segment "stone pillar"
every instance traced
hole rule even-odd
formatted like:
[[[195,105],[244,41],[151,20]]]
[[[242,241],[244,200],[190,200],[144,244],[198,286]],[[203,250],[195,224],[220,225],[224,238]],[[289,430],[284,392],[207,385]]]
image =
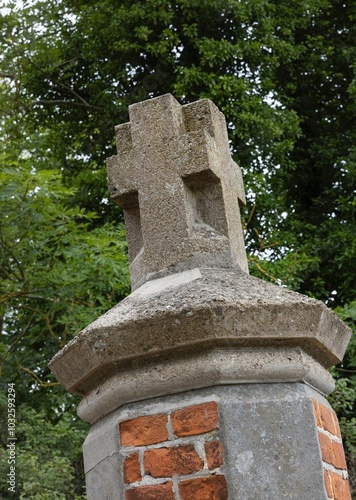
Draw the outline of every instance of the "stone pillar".
[[[337,417],[325,399],[335,386],[326,369],[341,361],[351,332],[323,303],[249,276],[239,212],[244,196],[240,168],[231,160],[224,117],[210,100],[203,100],[181,107],[170,94],[130,106],[130,123],[116,127],[118,154],[107,161],[111,197],[124,208],[127,231],[133,293],[85,329],[53,358],[49,366],[66,389],[84,397],[78,408],[79,416],[93,425],[83,446],[88,500],[169,500],[259,500],[287,498],[293,500],[350,500],[345,460]]]

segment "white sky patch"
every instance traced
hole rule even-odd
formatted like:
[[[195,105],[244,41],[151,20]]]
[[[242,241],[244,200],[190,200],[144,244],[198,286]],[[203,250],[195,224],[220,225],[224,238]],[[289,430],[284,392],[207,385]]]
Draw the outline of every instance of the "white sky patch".
[[[76,22],[78,18],[79,17],[72,13],[67,12],[63,14],[64,19],[68,20],[70,22],[74,25]]]
[[[41,187],[37,186],[32,190],[29,190],[28,192],[28,196],[30,196],[30,197],[40,192],[41,191]]]
[[[90,162],[91,156],[83,153],[77,154],[79,153],[75,153],[75,154],[71,156],[71,158],[78,161],[89,162]]]
[[[13,0],[2,0],[0,8],[0,14],[3,16],[9,15],[14,8],[15,8],[16,11],[21,9],[24,5],[22,0],[17,0],[15,3],[15,7],[13,7],[14,3]],[[11,7],[8,6],[11,4]]]
[[[176,62],[178,62],[180,58],[182,53],[183,53],[184,47],[183,45],[178,45],[180,46],[174,46],[172,50],[173,55],[174,54]]]
[[[136,76],[137,71],[138,70],[131,65],[132,64],[127,63],[125,66],[125,70],[128,75],[132,77]]]
[[[285,108],[282,104],[277,98],[275,94],[271,90],[267,95],[263,97],[263,101],[267,103],[271,108],[276,109],[283,109]]]
[[[251,203],[255,203],[256,201],[256,194],[253,190],[249,188],[246,193],[246,197]]]
[[[32,153],[31,152],[27,150],[24,150],[20,153],[19,158],[20,160],[24,160],[28,159],[32,157]]]

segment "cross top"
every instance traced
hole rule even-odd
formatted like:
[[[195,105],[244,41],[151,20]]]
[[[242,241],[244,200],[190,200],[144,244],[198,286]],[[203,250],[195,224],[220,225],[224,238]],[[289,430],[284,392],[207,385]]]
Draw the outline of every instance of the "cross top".
[[[144,283],[153,274],[162,271],[183,270],[195,267],[239,267],[248,273],[239,206],[245,201],[241,170],[231,158],[224,115],[218,109],[208,98],[183,106],[179,104],[170,93],[162,96],[129,106],[130,122],[116,127],[117,154],[107,160],[110,193],[114,201],[123,207],[127,233],[132,288],[136,288]]]

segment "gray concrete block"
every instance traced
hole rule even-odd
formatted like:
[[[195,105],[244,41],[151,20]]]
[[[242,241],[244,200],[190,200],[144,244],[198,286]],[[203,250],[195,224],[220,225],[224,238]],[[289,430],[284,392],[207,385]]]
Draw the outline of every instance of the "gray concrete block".
[[[311,400],[304,387],[298,384],[292,386],[288,384],[269,384],[263,386],[259,385],[224,388],[219,401],[227,460],[227,477],[232,494],[230,498],[241,498],[245,500],[280,499],[303,500],[301,499],[326,500],[322,464]]]
[[[115,454],[98,463],[95,467],[86,473],[86,482],[87,500],[125,500],[124,496],[124,492],[122,488],[122,484],[119,479],[119,456]]]
[[[92,426],[83,446],[84,462],[84,468],[85,472],[88,472],[95,468],[99,463],[110,457],[115,455],[118,451],[119,445],[119,441],[117,425],[117,417],[115,412],[102,418]]]

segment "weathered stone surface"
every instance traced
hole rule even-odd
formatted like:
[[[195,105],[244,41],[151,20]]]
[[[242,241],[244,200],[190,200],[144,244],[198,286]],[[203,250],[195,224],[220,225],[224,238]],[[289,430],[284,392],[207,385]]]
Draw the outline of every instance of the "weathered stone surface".
[[[197,349],[191,349],[171,360],[159,360],[154,356],[150,364],[146,365],[138,361],[134,366],[127,363],[125,368],[118,370],[115,374],[100,385],[100,390],[94,389],[87,393],[78,407],[78,415],[84,420],[92,423],[124,404],[150,397],[162,396],[205,387],[227,384],[269,383],[280,382],[303,382],[317,389],[324,394],[329,394],[334,388],[334,381],[328,372],[319,364],[310,357],[297,348],[262,348],[258,349],[229,346],[228,348],[215,348],[202,353]]]
[[[84,460],[84,469],[86,474],[95,469],[97,465],[104,462],[109,457],[113,457],[112,463],[115,464],[114,458],[117,456],[119,445],[119,439],[117,425],[117,417],[114,413],[103,418],[92,426],[83,446]]]
[[[87,500],[110,500],[118,498],[122,480],[117,472],[120,465],[119,446],[119,442],[117,430],[117,415],[110,415],[91,427],[90,431],[83,446],[84,464],[84,468],[86,476]]]
[[[271,384],[266,386],[261,385],[233,387],[227,389],[224,395],[224,421],[231,423],[225,427],[225,438],[227,443],[234,443],[234,446],[229,445],[226,460],[231,468],[227,476],[230,481],[230,487],[236,489],[232,498],[261,499],[269,498],[299,500],[303,499],[326,500],[323,476],[323,467],[317,439],[311,397],[314,391],[309,391],[305,385]]]
[[[130,123],[119,125],[116,129],[118,155],[108,159],[108,174],[111,196],[124,210],[129,250],[131,282],[134,289],[146,281],[150,274],[174,268],[189,269],[205,262],[215,266],[232,267],[238,266],[248,273],[239,208],[239,203],[245,202],[241,171],[231,157],[224,115],[218,109],[210,100],[206,99],[181,107],[171,94],[129,106]]]
[[[296,380],[296,372],[304,373],[299,381],[309,373],[305,366],[313,367],[309,372],[321,372],[323,367],[328,368],[342,359],[350,336],[350,330],[321,302],[264,282],[235,269],[202,269],[187,271],[177,276],[161,278],[148,282],[84,330],[59,353],[54,357],[50,365],[57,377],[69,390],[84,395],[89,394],[116,374],[120,377],[125,370],[135,380],[134,372],[145,367],[145,360],[150,360],[165,373],[164,366],[188,362],[193,351],[197,360],[218,347],[232,352],[226,355],[230,362],[227,369],[223,359],[219,368],[219,356],[213,356],[215,369],[208,379],[211,383],[214,376],[217,382],[225,377],[231,381],[251,379],[252,374],[246,375],[252,366],[258,380],[259,373],[268,379],[268,369],[272,366],[270,378],[276,380],[278,361],[280,365],[279,376],[285,371],[286,380]],[[309,356],[302,361],[294,364],[292,379],[287,377],[288,368],[291,364],[287,357],[283,363],[283,349],[302,351]],[[205,373],[204,362],[197,361],[200,369]],[[194,370],[195,377],[192,381],[193,386],[199,378]],[[256,363],[247,362],[257,354]],[[177,392],[177,388],[171,387],[171,391]],[[254,354],[249,356],[249,348]],[[146,373],[147,380],[152,378]],[[184,375],[177,380],[184,380]]]
[[[104,460],[96,465],[97,466],[86,473],[86,496],[87,500],[107,500],[120,499],[121,482],[118,473],[119,462],[116,454],[112,456],[109,456]]]

